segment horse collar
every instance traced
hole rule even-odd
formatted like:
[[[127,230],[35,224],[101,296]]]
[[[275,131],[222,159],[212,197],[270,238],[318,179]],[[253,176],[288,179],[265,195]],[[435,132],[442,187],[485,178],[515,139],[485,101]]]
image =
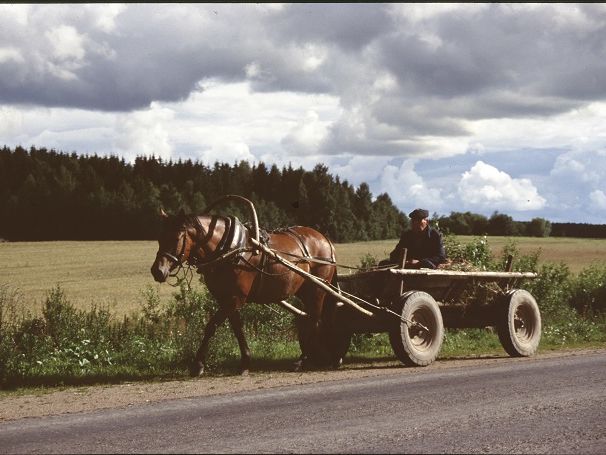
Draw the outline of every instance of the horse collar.
[[[219,217],[214,215],[207,231],[203,226],[199,217],[195,217],[197,231],[199,230],[201,235],[197,238],[194,250],[196,252],[190,257],[196,266],[201,266],[216,260],[225,254],[231,251],[244,248],[247,242],[246,229],[238,219],[234,216],[225,217],[225,229],[223,235],[214,250],[209,251],[208,243],[212,237]],[[205,250],[205,257],[201,259],[197,253],[200,247]]]

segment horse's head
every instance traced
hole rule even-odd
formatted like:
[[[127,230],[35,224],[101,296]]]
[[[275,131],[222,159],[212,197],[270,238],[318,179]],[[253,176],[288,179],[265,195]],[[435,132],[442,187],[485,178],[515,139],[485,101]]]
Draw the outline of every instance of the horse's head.
[[[159,247],[155,260],[151,268],[151,272],[154,278],[158,282],[165,282],[172,270],[179,266],[183,265],[189,260],[191,252],[196,242],[197,230],[190,218],[186,216],[183,210],[176,216],[169,216],[161,209],[162,225],[161,233],[158,241]]]

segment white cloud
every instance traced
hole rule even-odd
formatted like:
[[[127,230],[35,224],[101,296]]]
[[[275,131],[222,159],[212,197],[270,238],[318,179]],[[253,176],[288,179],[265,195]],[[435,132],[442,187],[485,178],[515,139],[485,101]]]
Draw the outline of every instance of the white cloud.
[[[441,210],[442,200],[441,191],[437,188],[429,188],[420,175],[415,172],[415,160],[405,160],[399,168],[393,165],[386,165],[380,178],[380,184],[381,192],[387,192],[390,196],[393,202],[402,207],[423,207],[432,212]]]
[[[317,152],[317,146],[324,136],[326,128],[339,112],[337,100],[330,96],[282,92],[278,93],[256,93],[251,91],[248,83],[222,84],[215,81],[202,81],[200,91],[195,93],[182,103],[166,103],[175,113],[175,121],[170,133],[176,143],[186,145],[191,149],[200,151],[200,158],[206,160],[211,150],[224,150],[224,144],[245,144],[252,157],[272,162],[287,164],[322,159],[317,154],[312,156],[311,151]],[[213,162],[219,157],[211,157]]]
[[[363,182],[371,182],[377,180],[382,174],[392,157],[380,157],[356,155],[348,159],[346,164],[336,163],[330,166],[331,171],[338,175],[343,179],[347,179],[352,185],[357,186]]]
[[[308,110],[305,115],[291,130],[282,140],[281,143],[288,154],[299,155],[314,153],[317,151],[321,143],[326,136],[327,132],[327,122],[321,122],[319,116],[314,110]]]
[[[455,13],[466,14],[472,9],[478,10],[485,9],[488,5],[476,4],[463,5],[454,3],[434,3],[422,4],[408,3],[406,4],[397,4],[391,5],[394,13],[399,15],[412,23],[419,23],[431,18],[442,15]]]
[[[19,62],[23,62],[24,59],[19,49],[12,47],[0,47],[0,63],[5,63],[10,61]]]
[[[45,36],[51,49],[51,54],[52,58],[47,58],[45,62],[45,66],[49,72],[59,79],[66,81],[73,81],[77,79],[76,71],[82,67],[86,51],[84,46],[85,40],[85,36],[79,33],[74,27],[66,25],[60,25],[45,32]],[[38,52],[38,57],[43,59],[47,56],[42,56]]]
[[[552,178],[571,183],[577,184],[589,184],[594,187],[602,184],[606,178],[606,150],[595,150],[591,151],[582,149],[584,150],[573,150],[563,153],[558,156],[550,173]]]
[[[521,211],[542,209],[547,201],[538,193],[537,189],[528,178],[516,179],[492,166],[478,160],[471,169],[463,174],[458,186],[458,193],[464,205],[468,207],[479,207],[486,209],[503,211],[512,210]]]
[[[143,155],[159,157],[165,160],[172,158],[173,150],[168,125],[174,119],[174,111],[153,102],[148,110],[119,115],[116,120],[116,136],[114,147],[124,156],[127,161],[134,161],[135,157]]]
[[[60,60],[71,59],[81,60],[85,56],[84,41],[84,36],[78,33],[78,32],[73,26],[61,25],[46,32],[45,35],[52,47],[54,57]]]
[[[110,33],[116,28],[116,19],[128,6],[121,4],[103,4],[101,5],[91,4],[85,6],[91,10],[96,18],[96,26],[105,33]]]
[[[28,16],[31,9],[31,5],[23,4],[0,4],[0,17],[3,17],[10,21],[15,23],[21,26],[28,26]]]
[[[578,174],[581,180],[586,180],[585,172],[585,168],[586,169],[584,164],[568,154],[560,154],[557,159],[551,172],[552,176],[564,176],[572,174]]]
[[[594,150],[602,148],[606,142],[606,102],[596,101],[557,115],[540,117],[503,118],[487,119],[470,121],[466,123],[475,143],[481,144],[484,150],[501,151],[519,148],[567,148],[577,150]]]
[[[606,210],[606,194],[601,190],[595,190],[590,193],[589,197],[592,205],[594,209],[601,210]]]
[[[305,45],[300,52],[301,54],[300,58],[303,71],[312,72],[318,69],[325,61],[328,55],[328,51],[323,47],[316,45],[310,43]]]
[[[23,116],[20,110],[12,107],[4,106],[0,106],[0,136],[5,140],[20,133],[23,127]]]
[[[254,155],[250,151],[248,145],[242,142],[232,142],[234,143],[224,142],[216,145],[209,149],[197,153],[202,162],[212,165],[215,161],[232,165],[241,161],[246,161],[252,164],[257,161]]]

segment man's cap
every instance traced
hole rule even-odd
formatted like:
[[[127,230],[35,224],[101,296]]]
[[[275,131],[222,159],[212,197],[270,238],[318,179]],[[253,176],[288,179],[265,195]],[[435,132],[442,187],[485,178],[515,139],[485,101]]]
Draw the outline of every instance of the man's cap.
[[[412,219],[421,219],[428,218],[429,214],[428,210],[417,208],[410,213],[409,216]]]

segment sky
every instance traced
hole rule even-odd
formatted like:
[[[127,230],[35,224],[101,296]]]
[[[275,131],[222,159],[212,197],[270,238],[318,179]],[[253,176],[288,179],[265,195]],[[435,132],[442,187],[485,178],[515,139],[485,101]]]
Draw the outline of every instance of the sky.
[[[468,211],[489,216],[497,210],[523,222],[539,216],[553,222],[606,223],[606,5],[598,3],[570,4],[439,3],[431,4],[299,4],[0,4],[0,145],[50,148],[68,153],[122,156],[128,163],[143,155],[170,160],[189,159],[209,165],[244,161],[310,169],[322,162],[332,174],[356,187],[366,181],[375,197],[386,192],[404,214],[419,206],[439,215]]]

